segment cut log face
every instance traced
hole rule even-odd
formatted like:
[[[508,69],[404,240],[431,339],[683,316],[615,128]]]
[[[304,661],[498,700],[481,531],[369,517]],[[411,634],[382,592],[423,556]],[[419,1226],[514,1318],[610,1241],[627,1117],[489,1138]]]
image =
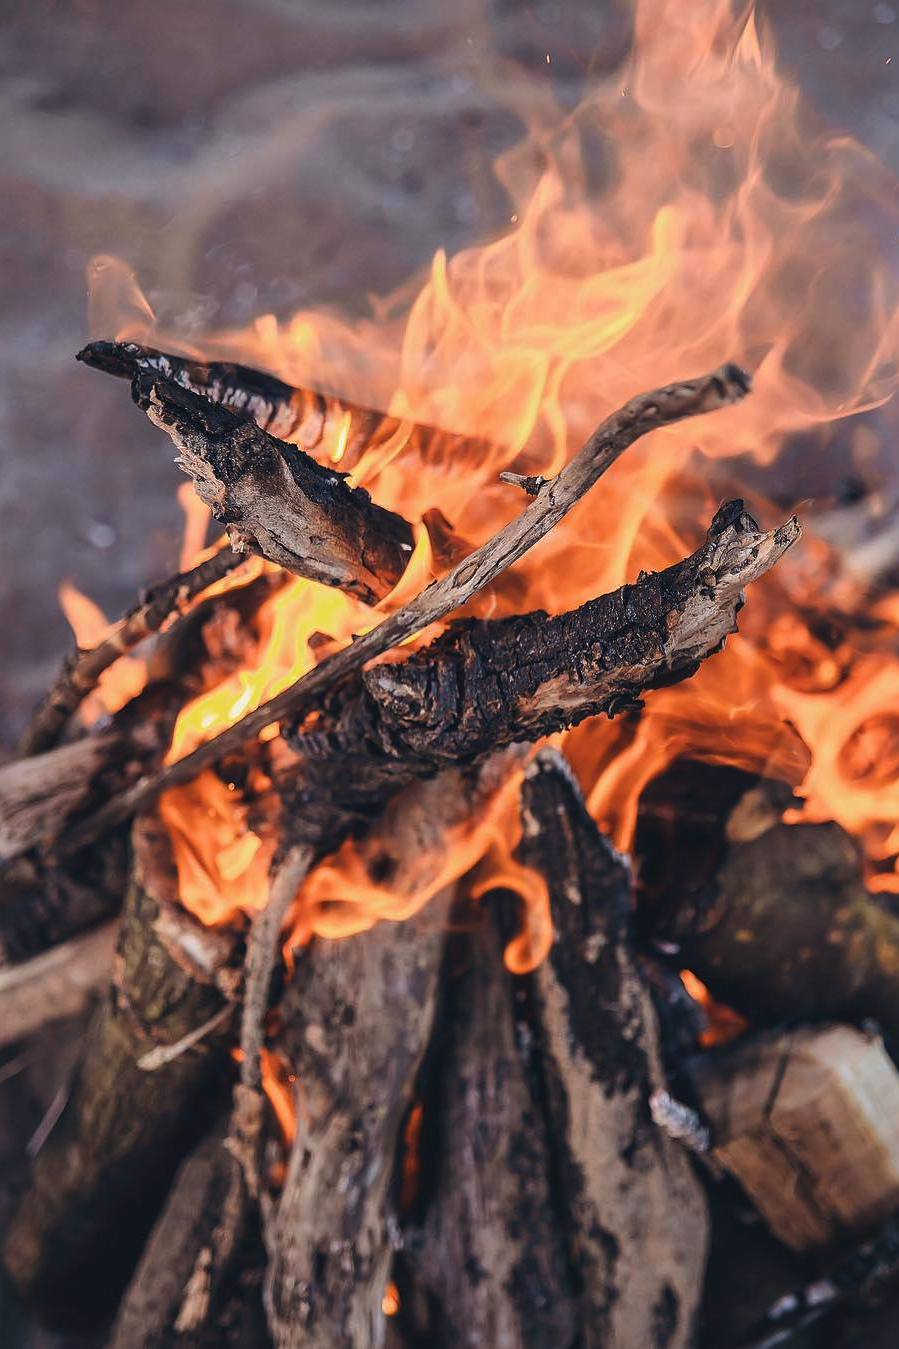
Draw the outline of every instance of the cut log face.
[[[841,1235],[868,1232],[899,1208],[899,1078],[879,1039],[846,1026],[835,1026],[755,1039],[696,1060],[691,1074],[703,1107],[713,1127],[716,1158],[742,1185],[778,1237],[797,1251],[828,1245]]]

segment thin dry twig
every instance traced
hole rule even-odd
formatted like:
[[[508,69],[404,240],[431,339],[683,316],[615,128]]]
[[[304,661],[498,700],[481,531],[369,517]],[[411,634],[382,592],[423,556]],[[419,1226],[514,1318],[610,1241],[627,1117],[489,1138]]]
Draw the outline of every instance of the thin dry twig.
[[[56,745],[68,721],[83,701],[96,687],[102,674],[121,657],[131,651],[148,637],[160,630],[172,614],[181,609],[199,594],[248,560],[227,546],[192,568],[179,573],[152,587],[138,604],[128,611],[103,641],[90,650],[76,649],[65,661],[48,693],[33,713],[20,744],[20,755],[31,757]]]
[[[751,390],[750,376],[731,362],[697,379],[674,383],[636,397],[602,423],[577,454],[554,478],[548,480],[524,510],[500,531],[400,609],[345,648],[326,659],[286,689],[189,754],[157,774],[145,778],[60,836],[55,845],[57,855],[65,855],[94,840],[109,828],[155,801],[168,788],[192,780],[197,774],[289,714],[296,716],[310,710],[327,690],[375,658],[460,607],[514,563],[553,529],[631,444],[648,432],[693,416],[723,408],[741,400]]]

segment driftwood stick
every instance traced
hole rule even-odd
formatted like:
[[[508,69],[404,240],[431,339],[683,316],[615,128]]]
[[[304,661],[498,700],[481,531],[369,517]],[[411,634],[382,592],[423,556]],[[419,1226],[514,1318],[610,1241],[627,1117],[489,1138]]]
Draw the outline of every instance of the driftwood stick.
[[[191,1027],[205,1023],[225,1002],[235,980],[230,965],[234,937],[196,924],[178,905],[173,864],[165,862],[166,833],[152,819],[135,826],[135,872],[121,924],[113,988],[92,1019],[81,1067],[63,1112],[37,1156],[27,1186],[7,1229],[2,1250],[3,1267],[25,1301],[37,1306],[46,1318],[70,1325],[100,1320],[109,1313],[135,1259],[176,1166],[204,1124],[228,1065],[224,1036],[212,1037],[153,1072],[143,1071],[138,1061],[159,1044],[176,1041]]]
[[[414,1079],[430,1034],[451,891],[443,891],[415,916],[400,924],[381,923],[350,941],[316,941],[302,956],[281,1005],[286,1029],[281,1047],[301,1083],[299,1128],[279,1207],[266,1239],[271,1253],[267,1285],[268,1320],[276,1346],[308,1345],[310,1349],[367,1349],[382,1343],[385,1319],[382,1304],[392,1257],[390,1185],[401,1124],[411,1102]]]
[[[557,1196],[567,1212],[570,1262],[579,1288],[580,1344],[586,1348],[627,1349],[637,1345],[663,1345],[683,1349],[692,1344],[702,1289],[707,1243],[707,1218],[702,1191],[683,1150],[651,1122],[650,1100],[664,1086],[656,1021],[647,989],[639,978],[629,938],[631,882],[628,866],[597,831],[564,759],[546,749],[526,771],[522,797],[523,833],[520,856],[546,878],[555,937],[549,956],[530,977],[535,1056],[543,1085],[549,1131],[557,1163]]]
[[[271,375],[240,364],[225,362],[202,362],[127,342],[97,341],[86,346],[76,357],[95,369],[126,379],[148,375],[172,382],[238,414],[251,416],[260,428],[281,439],[293,441],[318,459],[339,453],[341,468],[352,469],[366,450],[377,452],[382,446],[392,456],[399,442],[420,461],[441,460],[450,448],[457,457],[461,441],[474,462],[484,463],[496,448],[478,437],[462,437],[445,429],[394,417],[334,396],[292,386]]]
[[[874,1019],[894,1053],[899,1045],[899,919],[865,890],[857,845],[838,824],[781,824],[784,792],[760,832],[736,842],[740,817],[761,790],[744,775],[744,790],[728,796],[727,771],[700,765],[703,814],[668,827],[644,793],[635,849],[642,862],[639,919],[642,931],[649,940],[677,946],[677,962],[695,972],[719,1000],[737,1009],[758,1026],[787,1020]],[[656,800],[665,798],[665,779],[658,779],[650,794]]]
[[[116,923],[107,923],[92,931],[78,935],[23,964],[0,970],[0,1048],[29,1036],[51,1021],[80,1014],[89,1008],[93,1000],[109,983],[116,940]]]
[[[199,497],[227,527],[235,550],[255,553],[299,575],[347,591],[370,603],[384,597],[402,576],[414,547],[413,529],[404,518],[373,503],[365,489],[347,487],[344,474],[320,464],[297,447],[273,437],[254,422],[177,385],[148,375],[134,380],[132,396],[154,424],[166,431],[179,451],[178,465],[192,478]]]
[[[56,847],[64,851],[85,845],[121,819],[143,809],[170,786],[186,782],[274,722],[306,713],[334,686],[410,636],[462,606],[539,542],[570,510],[634,441],[653,429],[729,405],[742,399],[750,389],[749,377],[736,365],[729,365],[696,380],[679,382],[635,398],[601,424],[574,459],[549,481],[517,517],[425,591],[347,647],[329,657],[288,688],[161,773],[149,777],[59,838]],[[799,535],[796,521],[784,526],[778,538],[784,548]]]
[[[57,743],[69,719],[81,703],[96,687],[101,675],[117,660],[162,628],[169,618],[202,592],[245,561],[241,555],[225,547],[194,567],[152,587],[136,606],[129,610],[103,641],[90,650],[76,650],[67,658],[48,693],[33,714],[19,747],[20,755],[30,756],[49,750]]]

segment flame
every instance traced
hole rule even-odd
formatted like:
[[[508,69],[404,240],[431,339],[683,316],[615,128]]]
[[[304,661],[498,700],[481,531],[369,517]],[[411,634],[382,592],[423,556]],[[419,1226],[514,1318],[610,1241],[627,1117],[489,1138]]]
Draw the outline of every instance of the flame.
[[[146,682],[146,664],[140,658],[128,655],[119,659],[102,673],[96,687],[82,703],[79,709],[79,718],[86,726],[91,726],[101,719],[118,711],[142,690]],[[59,587],[58,595],[61,608],[74,634],[79,650],[90,650],[113,635],[118,625],[110,623],[98,606],[68,581],[63,581]]]
[[[877,431],[849,436],[847,418],[885,405],[899,380],[899,296],[884,244],[899,228],[893,182],[865,149],[848,137],[818,128],[776,63],[769,37],[750,6],[734,17],[729,0],[639,0],[632,57],[616,77],[597,83],[576,111],[518,110],[529,131],[494,167],[510,201],[511,229],[500,238],[449,257],[440,251],[410,305],[408,288],[375,304],[370,316],[352,323],[309,310],[204,337],[203,355],[246,361],[295,383],[390,409],[400,424],[360,445],[338,395],[329,402],[318,455],[415,523],[437,504],[461,536],[477,546],[521,507],[518,495],[496,478],[501,469],[550,474],[568,460],[600,419],[638,391],[736,359],[754,370],[754,396],[733,409],[651,435],[626,454],[599,486],[515,571],[516,588],[496,584],[469,611],[500,615],[534,605],[558,612],[676,559],[697,545],[701,526],[724,495],[746,493],[767,520],[851,471],[869,479],[877,458]],[[691,754],[788,779],[805,798],[805,818],[837,819],[860,839],[881,888],[899,884],[898,594],[871,595],[899,551],[889,532],[864,556],[830,541],[839,513],[818,501],[805,545],[755,589],[738,636],[690,682],[652,695],[640,717],[585,723],[562,740],[597,820],[623,849],[631,844],[640,792],[676,755]],[[348,845],[310,877],[296,903],[288,942],[349,935],[385,918],[399,922],[446,883],[477,867],[474,886],[510,885],[522,895],[527,921],[506,958],[516,970],[533,966],[552,940],[545,883],[513,861],[515,804],[504,797],[489,817],[459,828],[400,893],[377,880],[363,844]],[[291,581],[262,606],[251,660],[181,713],[169,757],[178,758],[311,668],[324,643],[343,644],[428,582],[437,565],[422,529],[406,577],[376,611],[312,583]],[[207,774],[165,800],[186,904],[212,923],[259,906],[272,842],[252,826],[240,793]],[[91,307],[102,331],[184,347],[157,327],[129,269],[105,257],[91,271]],[[440,425],[478,441],[444,439],[427,455],[414,448],[414,420]]]

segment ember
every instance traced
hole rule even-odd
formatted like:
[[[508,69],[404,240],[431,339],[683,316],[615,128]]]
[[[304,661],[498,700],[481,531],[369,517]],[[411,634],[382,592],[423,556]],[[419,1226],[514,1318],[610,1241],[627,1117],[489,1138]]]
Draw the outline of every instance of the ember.
[[[845,434],[848,418],[886,405],[899,383],[899,288],[876,243],[899,223],[886,174],[849,137],[814,132],[751,7],[734,18],[729,0],[639,0],[629,64],[566,115],[543,121],[496,165],[513,207],[506,235],[434,262],[417,296],[353,325],[310,311],[210,334],[192,351],[157,319],[126,265],[104,256],[92,270],[92,307],[108,324],[78,359],[123,381],[190,479],[181,569],[113,625],[70,585],[60,595],[78,643],[0,777],[0,953],[42,978],[48,951],[123,906],[111,991],[95,1015],[70,1099],[40,1149],[4,1240],[3,1265],[22,1298],[68,1325],[119,1317],[111,1344],[241,1343],[243,1288],[274,1344],[691,1345],[700,1323],[712,1212],[723,1206],[722,1164],[786,1244],[823,1253],[870,1237],[883,1264],[899,1177],[899,1139],[869,1111],[865,1091],[897,1095],[899,918],[876,897],[899,890],[899,597],[893,528],[875,491],[842,503],[818,461],[825,447],[850,477],[877,457],[870,441]],[[667,1120],[695,1119],[702,1170]],[[885,1184],[873,1198],[858,1178],[873,1155]],[[91,949],[90,988],[103,978],[105,947]],[[808,1062],[826,1079],[823,1104],[807,1086]],[[138,1342],[148,1298],[155,1329]],[[206,546],[210,517],[228,534]],[[776,1317],[755,1306],[760,1336]]]

